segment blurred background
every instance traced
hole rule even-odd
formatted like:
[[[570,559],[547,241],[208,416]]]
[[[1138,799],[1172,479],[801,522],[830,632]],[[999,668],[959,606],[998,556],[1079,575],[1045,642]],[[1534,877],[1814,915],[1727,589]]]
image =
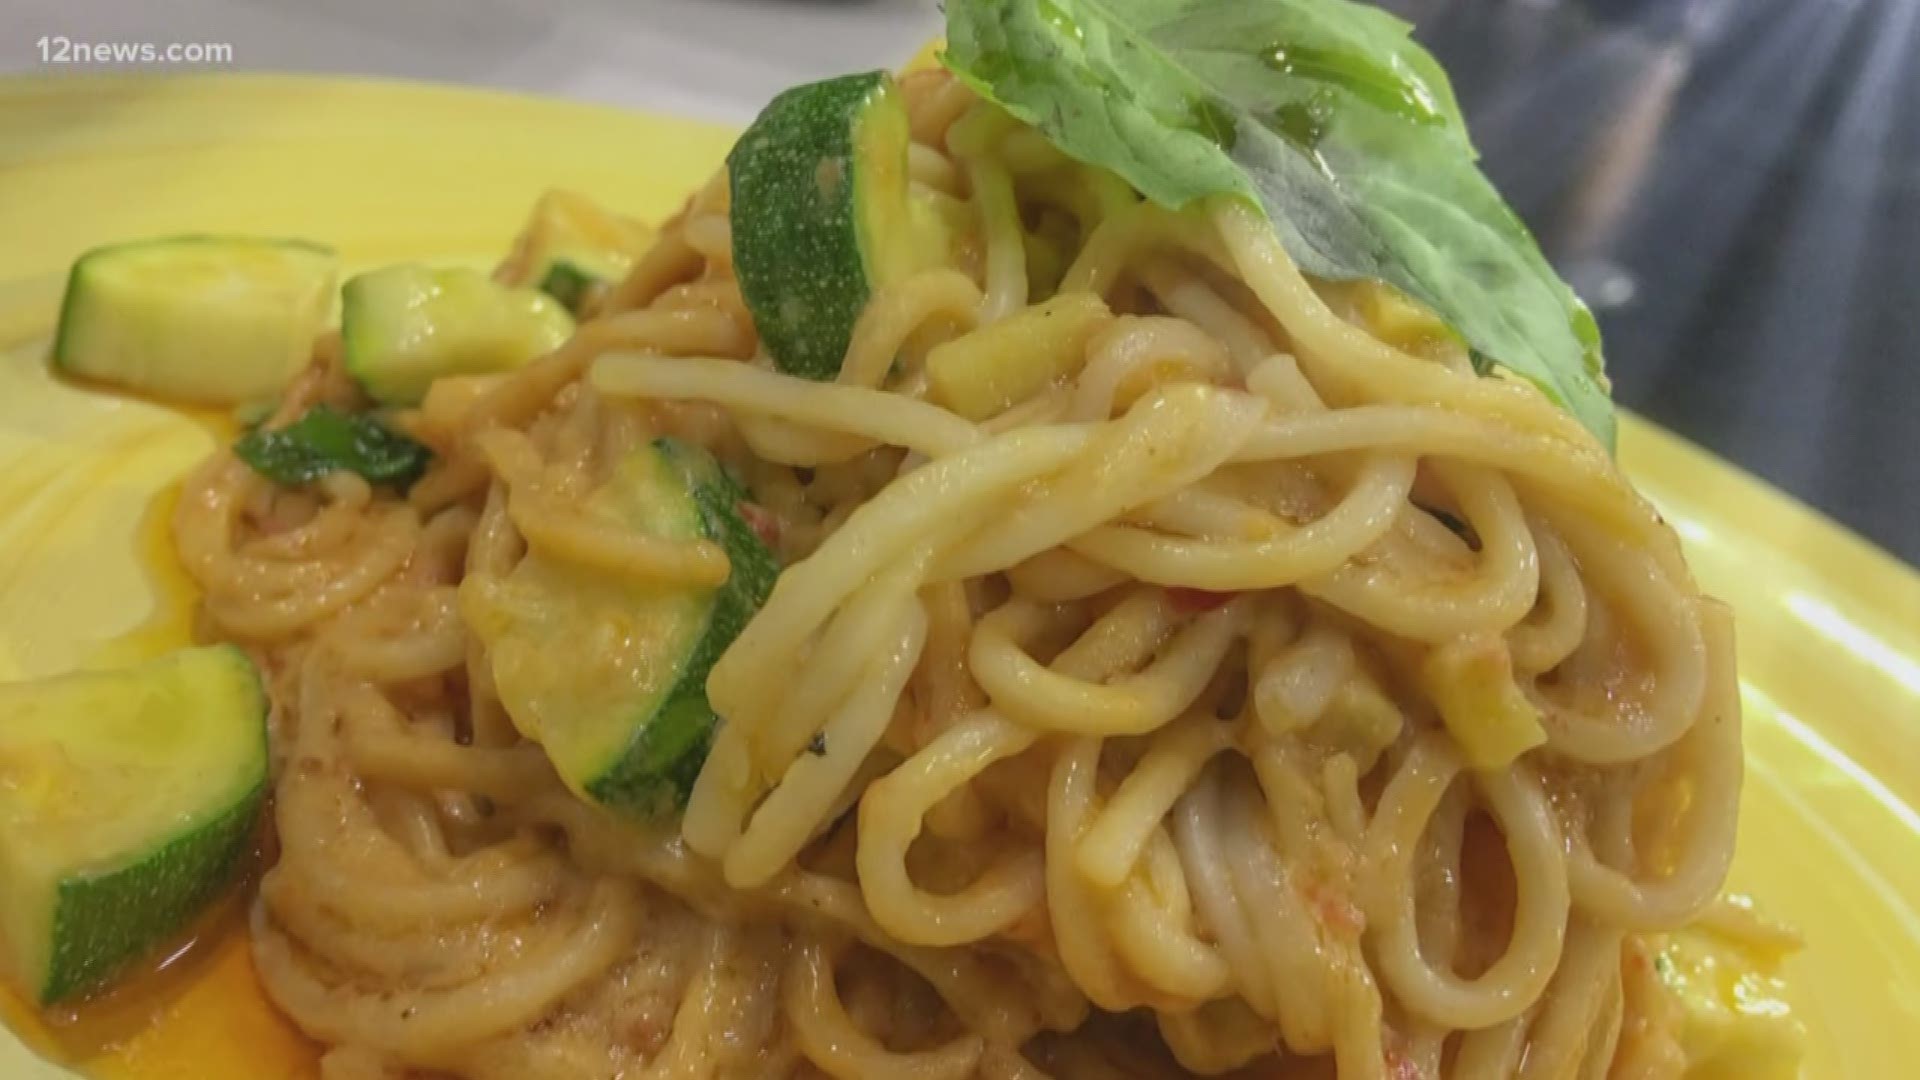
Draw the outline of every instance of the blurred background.
[[[1449,67],[1489,173],[1600,317],[1619,401],[1777,484],[1908,560],[1920,564],[1920,148],[1920,0],[1386,0]],[[484,84],[743,123],[775,91],[802,80],[904,60],[940,25],[931,0],[93,0],[0,0],[0,70],[44,74],[100,71],[43,65],[35,44],[43,34],[83,40],[231,43],[235,68],[354,73]]]

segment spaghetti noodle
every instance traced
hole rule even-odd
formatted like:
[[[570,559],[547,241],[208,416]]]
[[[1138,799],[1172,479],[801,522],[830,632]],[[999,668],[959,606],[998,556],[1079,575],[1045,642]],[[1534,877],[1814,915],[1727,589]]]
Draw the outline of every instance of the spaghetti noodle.
[[[1178,214],[1141,201],[1109,174],[1069,161],[943,73],[908,77],[912,180],[970,225],[950,259],[875,293],[835,383],[799,381],[767,366],[733,276],[724,178],[700,190],[567,345],[473,394],[432,393],[406,423],[439,453],[433,471],[402,498],[343,474],[308,492],[280,491],[224,453],[193,476],[174,523],[182,559],[203,588],[209,633],[250,646],[272,684],[278,852],[252,913],[256,960],[272,1000],[326,1047],[326,1078],[777,1076],[934,1078],[1202,1074],[1463,1078],[1662,1075],[1660,1015],[1627,958],[1711,905],[1729,863],[1740,774],[1740,721],[1727,610],[1695,589],[1672,533],[1577,422],[1516,380],[1476,377],[1462,348],[1441,341],[1413,354],[1371,333],[1353,288],[1303,277],[1256,214],[1232,202]],[[706,446],[739,475],[774,524],[785,573],[708,680],[721,728],[681,821],[651,831],[575,799],[505,713],[462,603],[533,551],[614,578],[710,585],[727,574],[724,552],[610,532],[576,508],[630,450],[665,432]],[[990,329],[1029,310],[1029,224],[1042,209],[1077,223],[1057,294],[1100,306],[1084,350],[1043,360],[1066,377],[978,422],[929,401],[925,365],[932,349],[1002,349]],[[327,340],[271,424],[355,394]]]

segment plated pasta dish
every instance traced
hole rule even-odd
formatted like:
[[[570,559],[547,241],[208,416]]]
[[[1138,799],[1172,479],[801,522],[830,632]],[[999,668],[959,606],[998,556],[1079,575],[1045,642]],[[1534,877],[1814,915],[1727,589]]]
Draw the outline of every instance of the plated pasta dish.
[[[173,551],[199,590],[198,646],[138,666],[0,687],[0,960],[17,992],[49,1007],[126,978],[244,878],[245,931],[266,997],[310,1039],[324,1080],[742,1077],[1323,1077],[1350,1080],[1795,1076],[1795,1031],[1773,970],[1793,936],[1723,895],[1742,780],[1740,709],[1729,610],[1697,589],[1675,534],[1618,470],[1596,326],[1480,172],[1446,77],[1393,18],[1340,0],[950,0],[939,65],[804,84],[773,99],[710,181],[654,227],[567,192],[543,197],[515,248],[490,270],[409,263],[340,274],[324,244],[272,238],[177,236],[93,250],[73,267],[52,362],[70,378],[236,411],[241,433],[185,480],[169,521]]]

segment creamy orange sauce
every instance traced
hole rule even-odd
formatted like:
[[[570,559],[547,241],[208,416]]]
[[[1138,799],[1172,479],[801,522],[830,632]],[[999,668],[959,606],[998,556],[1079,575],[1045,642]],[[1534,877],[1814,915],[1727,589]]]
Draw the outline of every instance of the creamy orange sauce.
[[[116,988],[112,994],[76,1007],[39,1013],[9,994],[0,999],[0,1015],[36,1052],[96,1080],[312,1080],[318,1076],[318,1050],[272,1007],[259,984],[242,920],[228,918],[212,937],[196,942],[186,957]]]
[[[255,973],[244,923],[236,919],[229,930],[208,946],[203,962],[160,1000],[144,1026],[126,1038],[103,1047],[80,1063],[82,1073],[106,1080],[308,1080],[318,1076],[318,1050],[269,1003]]]

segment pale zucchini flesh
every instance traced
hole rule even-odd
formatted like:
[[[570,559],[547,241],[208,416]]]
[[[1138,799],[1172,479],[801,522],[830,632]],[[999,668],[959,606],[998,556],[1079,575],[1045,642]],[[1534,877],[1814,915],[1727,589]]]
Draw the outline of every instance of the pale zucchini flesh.
[[[959,338],[937,346],[927,355],[927,373],[934,400],[970,419],[983,420],[1078,372],[1084,363],[1086,351],[1094,336],[1114,318],[1104,302],[1090,292],[1064,293]]]
[[[227,236],[181,236],[120,244],[91,250],[76,260],[69,277],[53,351],[53,363],[60,371],[172,401],[210,405],[235,405],[276,395],[311,358],[314,341],[331,314],[338,262],[331,250],[305,241]]]
[[[580,796],[630,817],[655,820],[683,805],[717,722],[705,695],[706,672],[767,595],[777,570],[772,555],[739,514],[743,492],[704,451],[670,440],[661,440],[629,457],[586,501],[585,512],[601,523],[669,541],[714,540],[731,562],[728,580],[716,589],[609,580],[608,574],[533,551],[501,578],[472,577],[462,586],[462,610],[468,624],[486,645],[495,687],[519,731],[543,746],[564,781]]]
[[[638,221],[612,211],[576,192],[554,189],[541,195],[517,243],[511,265],[518,267],[514,282],[543,287],[554,269],[563,264],[581,276],[604,284],[614,282],[624,275],[653,239],[653,230]]]
[[[133,668],[0,686],[0,879],[0,957],[8,979],[33,1000],[51,1004],[89,991],[182,930],[230,883],[252,847],[255,824],[267,786],[266,695],[246,654],[231,645],[183,650]]]
[[[437,269],[410,263],[386,267],[350,278],[342,290],[342,349],[345,368],[370,396],[384,405],[417,405],[436,378],[511,371],[559,346],[571,335],[575,322],[561,303],[535,289],[504,286],[479,271],[466,268]]]

